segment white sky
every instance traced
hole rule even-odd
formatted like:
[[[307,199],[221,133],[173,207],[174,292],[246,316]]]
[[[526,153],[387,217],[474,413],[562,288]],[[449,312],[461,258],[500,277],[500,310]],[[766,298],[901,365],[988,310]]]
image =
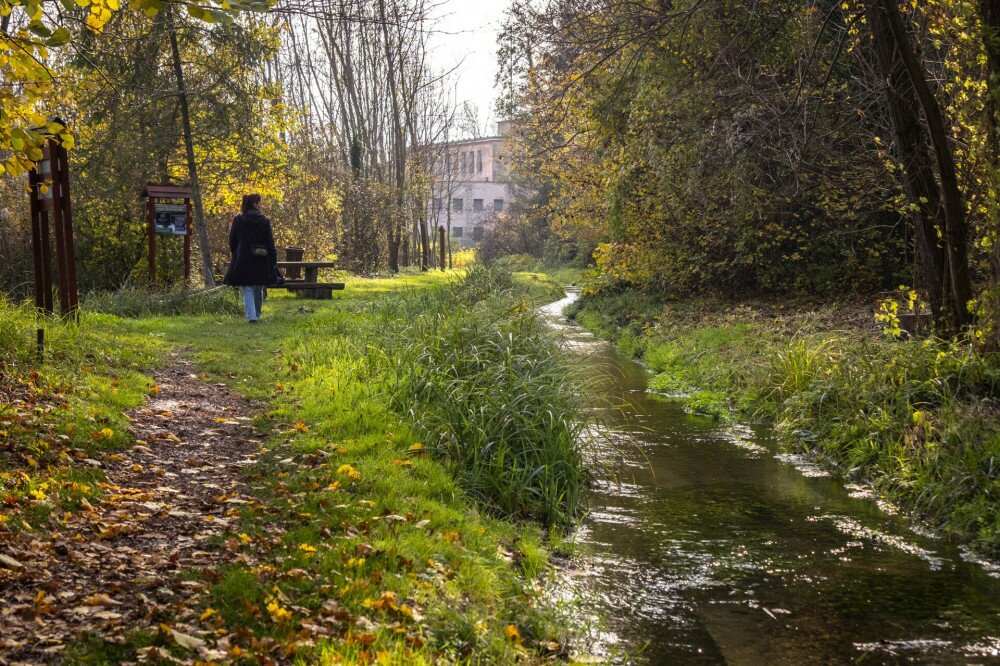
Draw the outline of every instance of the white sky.
[[[496,121],[493,110],[496,94],[495,87],[497,36],[505,11],[511,0],[440,0],[435,12],[438,19],[437,29],[430,39],[432,63],[436,70],[448,70],[459,66],[453,75],[457,88],[457,100],[459,105],[467,101],[478,107],[479,125],[489,134],[494,134]]]

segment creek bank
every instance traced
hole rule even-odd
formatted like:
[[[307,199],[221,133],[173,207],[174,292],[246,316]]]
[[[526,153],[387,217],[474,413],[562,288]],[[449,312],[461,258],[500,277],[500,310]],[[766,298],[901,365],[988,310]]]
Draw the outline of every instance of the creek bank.
[[[1000,361],[965,344],[928,338],[895,343],[882,338],[867,308],[856,305],[811,307],[698,300],[665,300],[630,289],[587,295],[568,309],[568,315],[586,328],[614,342],[619,351],[647,366],[655,375],[648,388],[683,401],[687,410],[721,420],[738,419],[772,424],[782,447],[791,452],[810,454],[849,481],[869,484],[879,497],[911,513],[936,530],[990,558],[1000,557],[1000,418],[995,399],[1000,382]]]

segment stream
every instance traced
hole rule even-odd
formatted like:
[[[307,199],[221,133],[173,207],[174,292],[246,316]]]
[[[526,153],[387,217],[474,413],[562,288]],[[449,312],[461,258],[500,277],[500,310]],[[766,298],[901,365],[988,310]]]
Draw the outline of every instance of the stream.
[[[605,430],[588,454],[614,468],[619,479],[598,482],[586,493],[587,514],[573,538],[577,548],[572,566],[559,574],[559,598],[574,599],[575,615],[590,626],[583,652],[615,662],[649,664],[1000,664],[1000,567],[974,561],[968,554],[929,533],[860,486],[845,485],[801,457],[781,454],[767,427],[721,424],[686,413],[680,403],[646,393],[648,371],[560,315],[579,294],[572,293],[541,310],[564,335],[569,350],[597,374],[590,395]]]

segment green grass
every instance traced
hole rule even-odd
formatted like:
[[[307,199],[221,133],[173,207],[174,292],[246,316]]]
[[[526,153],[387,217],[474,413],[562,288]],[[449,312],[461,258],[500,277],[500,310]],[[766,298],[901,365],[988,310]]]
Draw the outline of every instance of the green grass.
[[[73,462],[82,459],[98,459],[133,443],[124,412],[142,403],[152,382],[138,370],[154,366],[164,346],[156,339],[122,330],[111,316],[89,315],[81,325],[36,316],[32,307],[19,305],[0,299],[0,500],[0,530],[39,530],[54,512],[77,509],[82,501],[95,499],[104,474],[90,465]],[[44,360],[40,362],[36,355],[35,332],[39,326],[45,330]]]
[[[761,383],[768,371],[766,356],[778,339],[778,334],[770,328],[742,320],[739,316],[721,315],[712,321],[701,316],[710,304],[702,302],[675,303],[668,307],[646,294],[628,292],[624,294],[602,294],[589,296],[570,307],[568,314],[585,327],[613,340],[621,353],[644,363],[654,375],[649,382],[649,389],[681,401],[689,411],[722,420],[734,417],[759,419],[773,416],[774,405],[768,398],[770,390]]]
[[[561,286],[580,285],[588,272],[580,266],[547,262],[545,260],[527,255],[510,255],[498,259],[496,263],[500,267],[511,271],[518,275],[530,278],[543,279]]]
[[[93,387],[73,392],[82,411],[97,406],[117,414],[140,401],[149,384],[134,368],[151,366],[165,349],[184,348],[204,372],[268,406],[256,425],[269,440],[269,451],[248,479],[259,502],[246,508],[225,547],[233,549],[233,564],[221,572],[196,574],[213,584],[205,605],[216,612],[203,629],[244,627],[257,640],[270,638],[285,645],[295,639],[299,620],[314,616],[324,604],[336,603],[346,622],[334,635],[298,649],[295,658],[302,663],[362,663],[378,655],[381,663],[529,663],[543,659],[546,643],[567,641],[565,629],[542,600],[538,580],[547,571],[549,543],[559,543],[559,533],[542,529],[542,523],[562,523],[572,518],[582,472],[573,442],[576,412],[557,351],[532,314],[533,305],[558,293],[549,282],[490,271],[461,285],[464,273],[407,274],[380,280],[348,279],[347,289],[328,301],[301,300],[276,291],[266,300],[262,322],[252,327],[226,309],[207,308],[184,315],[142,315],[142,307],[129,308],[130,318],[85,313],[71,348],[73,358],[91,346],[106,350],[106,363],[93,369]],[[159,637],[137,636],[128,650],[93,640],[73,646],[71,653],[81,663],[113,663]],[[130,373],[124,397],[109,393],[108,376]],[[58,363],[68,375],[74,363],[61,356]],[[547,400],[557,407],[556,416],[541,409]],[[120,446],[129,442],[93,442],[100,446]],[[500,428],[500,438],[487,437],[494,427]],[[541,522],[510,522],[508,516]],[[21,368],[30,356],[18,354]]]
[[[735,304],[708,300],[664,301],[647,294],[626,290],[588,295],[569,313],[586,327],[614,341],[620,351],[646,364],[654,374],[648,387],[683,402],[688,410],[721,419],[752,419],[772,422],[785,448],[812,453],[845,476],[870,483],[879,493],[912,511],[938,529],[988,555],[1000,556],[1000,411],[994,402],[1000,383],[1000,363],[996,357],[977,352],[970,343],[923,339],[893,343],[874,332],[874,326],[861,327],[850,306],[788,308],[786,304]],[[842,321],[856,322],[849,330],[837,330]]]
[[[187,315],[204,314],[237,315],[242,312],[242,304],[234,289],[224,288],[208,291],[195,291],[183,287],[167,290],[155,290],[133,287],[125,287],[115,291],[92,292],[83,298],[83,309],[88,312],[111,314],[126,317],[138,317],[154,315]]]
[[[381,362],[399,370],[392,401],[397,412],[409,415],[424,440],[454,465],[463,486],[499,516],[535,519],[548,526],[565,526],[574,522],[583,472],[577,441],[586,421],[577,404],[574,379],[557,344],[534,310],[532,302],[519,294],[509,273],[474,265],[464,283],[456,289],[437,293],[433,304],[421,299],[407,306],[391,300],[379,312],[386,331],[400,312],[412,312],[398,336],[406,341],[396,353],[368,355],[372,366]]]

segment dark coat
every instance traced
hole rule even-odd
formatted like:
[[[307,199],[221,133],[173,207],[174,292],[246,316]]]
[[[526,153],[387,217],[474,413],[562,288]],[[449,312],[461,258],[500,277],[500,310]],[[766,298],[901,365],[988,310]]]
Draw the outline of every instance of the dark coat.
[[[235,286],[275,285],[278,273],[276,266],[277,256],[271,224],[267,217],[257,210],[251,210],[235,217],[229,233],[229,245],[231,253],[231,261],[223,283]],[[266,247],[267,257],[258,257],[253,254],[253,246]]]

